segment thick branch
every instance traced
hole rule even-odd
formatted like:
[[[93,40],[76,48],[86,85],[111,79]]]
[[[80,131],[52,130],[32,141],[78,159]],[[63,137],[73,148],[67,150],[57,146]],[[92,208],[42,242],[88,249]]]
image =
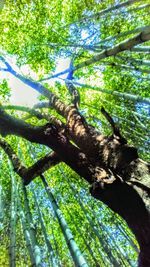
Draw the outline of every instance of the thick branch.
[[[53,152],[48,154],[39,160],[30,167],[28,169],[25,175],[24,176],[24,184],[26,185],[30,183],[33,179],[42,174],[46,171],[52,167],[57,165],[57,164],[61,162],[61,161],[55,152]]]
[[[26,173],[27,169],[21,162],[19,158],[18,158],[16,154],[12,148],[5,140],[1,139],[0,140],[0,145],[1,147],[5,152],[8,156],[11,161],[12,164],[15,172],[21,177],[23,178],[25,173]]]
[[[69,106],[67,110],[68,110],[67,125],[67,131],[70,138],[86,153],[91,155],[91,149],[93,148],[92,137],[94,134],[94,142],[95,140],[95,135],[97,135],[97,133],[98,132],[94,131],[94,128],[89,126],[86,121],[85,119],[74,106]],[[43,103],[38,103],[38,104],[33,107],[35,108],[48,108],[49,104],[48,102],[41,102]],[[85,142],[89,144],[88,146],[85,146]]]
[[[39,119],[47,119],[47,117],[39,112],[33,109],[27,107],[14,105],[4,105],[0,107],[2,111],[3,110],[7,110],[8,109],[12,110],[16,110],[29,113],[29,114],[38,118]]]
[[[96,131],[89,126],[84,119],[75,108],[72,108],[69,113],[68,118],[68,128],[69,134],[72,138],[78,147],[74,146],[68,139],[64,132],[60,129],[51,123],[44,126],[38,127],[32,126],[26,123],[19,119],[14,118],[6,113],[6,112],[0,109],[0,118],[1,122],[0,127],[0,131],[2,135],[13,134],[23,137],[32,142],[34,142],[48,146],[57,153],[62,161],[63,161],[79,174],[87,180],[91,182],[93,181],[93,174],[95,173],[96,177],[101,177],[101,170],[96,168],[97,165],[104,169],[109,173],[109,169],[115,171],[120,175],[124,170],[129,163],[130,162],[138,157],[136,149],[125,144],[120,146],[120,141],[115,138],[103,136],[101,134],[97,134]]]
[[[60,160],[56,153],[54,152],[50,153],[39,160],[31,166],[28,168],[27,168],[23,165],[10,145],[4,140],[0,139],[0,145],[8,156],[11,161],[14,168],[14,171],[24,180],[24,184],[26,185],[30,183],[34,178],[40,175],[50,168],[54,166],[60,162]]]
[[[32,142],[40,142],[40,134],[38,137],[37,133],[39,133],[39,135],[42,131],[42,127],[39,127],[33,126],[27,123],[20,119],[14,118],[16,117],[11,116],[5,112],[5,111],[0,108],[0,132],[2,136],[5,136],[11,134],[12,136],[12,134],[23,137]]]
[[[36,127],[24,122],[9,115],[4,111],[0,109],[0,133],[5,136],[11,134],[22,137],[30,141],[31,142],[33,142],[45,145],[49,147],[56,152],[60,159],[64,162],[74,170],[81,176],[85,178],[86,180],[90,181],[92,180],[91,175],[91,171],[89,167],[89,162],[87,158],[83,152],[77,147],[72,144],[64,134],[64,132],[51,123],[49,123],[45,125],[40,127]]]

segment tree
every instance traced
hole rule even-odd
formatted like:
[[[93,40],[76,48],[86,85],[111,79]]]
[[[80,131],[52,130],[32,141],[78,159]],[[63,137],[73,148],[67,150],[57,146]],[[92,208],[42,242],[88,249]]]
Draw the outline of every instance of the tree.
[[[22,75],[13,68],[5,56],[3,51],[1,58],[3,65],[2,70],[10,73],[25,84],[40,93],[49,102],[40,102],[32,109],[24,107],[0,106],[0,132],[3,138],[0,139],[0,145],[8,156],[13,166],[14,170],[22,179],[24,185],[28,185],[35,178],[40,175],[43,180],[43,172],[54,166],[63,162],[87,181],[90,186],[90,194],[96,199],[100,200],[116,213],[117,213],[125,220],[132,231],[135,235],[140,247],[139,262],[139,266],[143,267],[150,265],[150,258],[149,254],[150,246],[150,222],[149,205],[150,183],[149,177],[150,171],[150,167],[148,163],[140,158],[135,146],[131,145],[121,132],[115,121],[115,116],[111,116],[103,106],[101,112],[103,116],[112,128],[112,133],[108,135],[102,134],[97,128],[92,126],[79,109],[81,100],[79,96],[79,88],[76,88],[73,76],[77,72],[78,77],[84,74],[83,68],[89,66],[86,75],[92,75],[94,72],[91,66],[100,61],[106,59],[104,73],[105,84],[109,86],[107,90],[105,87],[98,90],[102,101],[108,101],[107,97],[104,98],[102,94],[113,92],[109,100],[108,105],[110,109],[110,103],[114,104],[112,97],[125,98],[124,105],[128,111],[128,106],[125,102],[126,100],[133,101],[132,110],[138,121],[141,114],[136,105],[148,105],[150,101],[145,94],[139,96],[128,89],[127,86],[133,86],[133,81],[137,92],[138,78],[125,72],[125,68],[120,72],[119,81],[123,86],[122,92],[118,92],[117,84],[114,84],[113,79],[116,73],[110,74],[109,65],[112,73],[117,65],[120,69],[122,61],[128,59],[128,50],[133,50],[134,46],[150,41],[150,27],[145,25],[139,33],[124,40],[120,40],[117,44],[113,43],[97,54],[91,56],[90,52],[77,50],[77,54],[70,50],[71,58],[72,56],[70,67],[61,73],[53,74],[46,77],[42,77],[41,70],[44,65],[44,73],[54,66],[54,62],[49,62],[49,50],[42,51],[41,38],[40,34],[36,33],[36,42],[31,40],[32,30],[24,34],[24,30],[27,26],[24,20],[24,14],[18,14],[22,5],[18,4],[14,23],[19,23],[19,36],[15,27],[9,25],[2,37],[2,44],[4,49],[13,54],[17,54],[21,64],[31,61],[31,67],[39,73],[40,82],[34,81],[30,78]],[[31,166],[27,168],[23,163],[21,156],[16,151],[15,146],[9,143],[6,137],[9,135],[14,135],[27,140],[32,143],[36,143],[50,148],[52,152],[44,156]],[[54,91],[42,83],[42,82],[51,78],[58,77],[65,73],[69,73],[65,81],[66,87],[71,96],[72,100],[71,104],[57,96]],[[41,35],[45,36],[44,42],[48,43],[49,33],[45,32],[44,26],[45,21],[41,13],[44,9],[47,16],[47,9],[42,1],[36,10],[35,3],[32,5],[26,5],[26,11],[29,16],[27,23],[28,24],[31,16],[35,13],[37,19],[40,13],[38,25],[43,31]],[[29,224],[29,233],[31,241],[28,242],[28,233],[26,232],[26,241],[29,245],[31,254],[30,257],[32,262],[36,265],[36,251],[33,249],[37,242],[31,224],[32,219],[28,210],[27,222],[25,222],[23,213],[20,211],[23,225]],[[4,110],[7,109],[25,111],[32,117],[19,118],[16,113],[10,114]],[[60,39],[66,38],[64,44],[69,47],[70,40],[74,30],[74,28],[63,33]],[[84,258],[80,261],[74,250],[70,250],[77,265],[82,266]],[[8,13],[8,20],[10,20],[14,9],[8,4],[3,16]],[[8,31],[11,37],[11,31],[13,31],[15,42],[10,45],[9,41]],[[121,15],[114,21],[114,25],[120,25],[122,19]],[[15,239],[15,233],[13,218],[12,219],[12,239]],[[19,37],[22,33],[25,38],[21,48]],[[68,19],[70,26],[82,23],[80,20],[74,24],[74,17],[73,22]],[[112,34],[111,31],[105,34],[105,30],[102,25],[102,31],[105,37]],[[135,64],[139,63],[139,59],[135,57],[130,64]],[[39,54],[32,48],[41,45]],[[14,199],[15,185],[14,185],[12,201],[12,208],[14,204]],[[83,53],[84,61],[80,63],[80,53]],[[77,31],[77,40],[80,46],[80,35]],[[4,97],[7,95],[7,83],[2,87],[6,90]],[[42,107],[48,109],[46,113],[41,112]],[[61,49],[57,49],[55,56],[61,53]],[[77,11],[77,15],[82,18],[84,6],[80,15]],[[58,90],[63,88],[61,84],[57,84]],[[80,33],[84,27],[84,22],[79,29]],[[127,6],[133,3],[137,1],[128,1]],[[60,28],[60,24],[57,20],[56,27]],[[128,27],[129,22],[126,18],[126,27]],[[115,262],[115,258],[110,254],[111,259]],[[127,51],[123,58],[119,56]],[[148,80],[144,86],[148,88]],[[31,25],[36,27],[36,21]],[[57,39],[56,46],[61,40]],[[98,26],[96,23],[96,33],[98,30]],[[106,22],[104,18],[103,25],[105,26]],[[93,50],[95,44],[91,43]],[[132,73],[136,70],[136,64],[135,66]],[[85,94],[80,94],[83,99]],[[95,15],[96,21],[99,15]],[[55,208],[57,212],[57,202]],[[48,17],[46,23],[49,23]],[[141,130],[147,131],[147,128]],[[110,76],[112,80],[110,84]],[[25,121],[29,118],[29,122]],[[76,245],[72,245],[74,249]],[[64,17],[68,15],[65,13]],[[42,61],[44,57],[45,62]],[[144,63],[145,57],[142,62]],[[25,198],[27,204],[27,198]]]

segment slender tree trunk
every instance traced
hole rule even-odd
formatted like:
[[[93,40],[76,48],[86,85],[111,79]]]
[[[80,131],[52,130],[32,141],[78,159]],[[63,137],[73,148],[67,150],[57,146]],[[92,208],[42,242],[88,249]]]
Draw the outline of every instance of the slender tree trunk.
[[[76,243],[74,240],[73,236],[70,229],[69,228],[66,221],[65,220],[62,213],[61,212],[51,191],[50,190],[44,176],[42,174],[41,178],[43,182],[45,189],[54,211],[59,223],[65,238],[69,249],[75,264],[79,267],[88,267],[88,265],[85,260]]]
[[[135,7],[136,8],[132,8],[128,10],[130,12],[128,13],[135,12],[136,12],[140,10],[147,9],[148,8],[150,7],[150,4],[143,4],[143,5]],[[148,11],[149,13],[149,9],[148,9]],[[145,11],[146,13],[147,10]]]
[[[58,246],[58,244],[55,238],[53,224],[52,223],[50,224],[52,231],[52,233],[54,244],[55,249],[57,257],[57,265],[60,267],[62,267],[60,256],[60,252]]]
[[[25,216],[26,216],[27,221],[29,229],[30,234],[30,238],[32,246],[34,256],[36,264],[36,266],[41,266],[41,253],[36,237],[36,232],[32,217],[30,210],[28,198],[26,188],[23,184],[22,186],[22,189],[24,197]]]
[[[115,63],[103,62],[103,64],[107,66],[108,64],[108,66],[117,67],[124,69],[135,71],[139,71],[138,72],[150,74],[150,70],[148,69],[141,69],[136,63],[136,66],[132,66],[121,64]],[[134,65],[134,61],[128,59],[128,62],[129,60],[132,64],[133,65]],[[141,61],[141,64],[142,65],[145,65],[143,64],[142,63]],[[127,62],[127,59],[126,60]]]
[[[131,5],[135,3],[135,2],[139,2],[141,0],[130,0],[128,1],[114,5],[114,6],[108,8],[96,13],[97,14],[94,14],[90,16],[88,16],[82,19],[77,21],[77,23],[81,23],[83,21],[91,19],[95,18],[93,19],[98,19],[102,16],[114,10],[117,10],[123,7],[126,7]]]
[[[131,48],[131,51],[138,52],[150,53],[150,46],[144,46],[142,47],[135,47]]]
[[[150,99],[148,98],[143,97],[138,95],[135,95],[127,93],[123,93],[116,91],[109,90],[107,89],[94,86],[88,85],[89,84],[84,84],[72,81],[72,82],[78,86],[80,86],[82,88],[87,88],[97,91],[108,94],[116,96],[120,98],[126,99],[131,101],[144,103],[149,104],[150,104]],[[80,87],[79,90],[81,90]]]
[[[131,57],[127,56],[118,56],[117,58],[124,60],[125,62],[130,61],[128,62],[132,63],[135,68],[136,69],[134,70],[139,69],[140,72],[140,69],[142,73],[142,70],[143,72],[145,71],[141,69],[140,68],[139,66],[146,66],[150,67],[150,60],[145,60],[135,59]],[[148,70],[146,70],[147,72],[148,74]]]
[[[91,247],[89,243],[87,241],[85,237],[84,239],[84,237],[81,230],[80,229],[76,223],[71,213],[69,208],[67,208],[67,205],[65,208],[71,219],[74,224],[75,226],[76,224],[76,228],[80,235],[82,237],[85,244],[88,250],[90,255],[94,262],[96,267],[100,267],[102,263],[103,265],[104,263],[102,257],[99,263],[94,254],[94,252]]]
[[[103,43],[112,41],[113,40],[118,38],[127,36],[131,34],[140,32],[144,30],[146,28],[144,27],[138,27],[140,28],[133,29],[128,31],[122,32],[114,36],[112,36],[108,37],[103,40],[101,40],[98,44],[97,42],[96,47],[99,45],[103,44]]]
[[[12,185],[11,192],[11,211],[10,228],[10,267],[15,267],[16,265],[16,229],[17,211],[17,205],[16,188],[16,182],[10,165],[11,181]]]
[[[40,210],[36,195],[34,190],[32,187],[32,191],[34,198],[34,199],[36,206],[38,214],[39,222],[40,222],[42,231],[44,236],[45,242],[47,246],[47,250],[50,257],[50,266],[54,267],[58,267],[55,256],[55,254],[49,239],[45,225],[42,214]]]
[[[128,234],[121,226],[117,221],[116,223],[117,227],[121,233],[125,238],[126,239],[127,239],[130,244],[136,252],[139,252],[139,250],[137,246],[130,236],[129,234],[128,236]]]
[[[1,184],[0,185],[0,223],[3,223],[4,213],[4,209],[3,196],[3,190]]]
[[[28,229],[27,223],[25,217],[25,215],[21,207],[21,204],[19,200],[19,206],[18,204],[19,210],[19,215],[22,226],[23,231],[25,240],[26,241],[26,245],[29,255],[31,263],[31,266],[33,267],[37,267],[33,251],[31,243],[30,233]]]
[[[67,179],[68,184],[73,193],[74,196],[77,201],[78,201],[81,208],[81,209],[85,215],[85,216],[87,219],[93,231],[97,237],[104,251],[107,255],[109,260],[113,265],[117,267],[117,266],[119,267],[121,263],[122,262],[117,261],[117,260],[114,256],[112,252],[109,248],[106,241],[105,237],[101,238],[101,237],[91,218],[87,212],[87,211],[84,207],[84,205],[83,205],[79,195],[77,192]],[[67,178],[62,172],[61,173],[65,179]]]

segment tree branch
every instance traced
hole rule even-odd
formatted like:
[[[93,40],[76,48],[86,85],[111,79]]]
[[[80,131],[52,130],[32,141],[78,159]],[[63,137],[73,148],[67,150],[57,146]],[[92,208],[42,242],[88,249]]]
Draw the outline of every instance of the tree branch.
[[[33,109],[27,107],[14,105],[2,105],[4,106],[0,106],[1,111],[2,110],[6,110],[8,109],[12,110],[16,110],[28,113],[31,115],[36,117],[41,120],[42,119],[46,119],[47,121],[47,116],[42,114],[39,112]]]
[[[0,57],[3,62],[7,65],[9,65],[8,70],[9,72],[21,81],[35,90],[39,93],[43,95],[44,96],[49,99],[49,107],[51,107],[55,109],[60,115],[67,119],[68,114],[70,109],[69,109],[67,105],[66,105],[53,93],[41,84],[38,82],[33,81],[21,75],[13,69],[10,65],[5,59],[6,58]]]
[[[10,160],[12,163],[14,170],[23,180],[25,185],[29,184],[33,179],[45,172],[45,171],[59,163],[60,163],[60,160],[56,153],[54,152],[48,154],[39,160],[31,166],[28,168],[27,168],[23,165],[10,145],[5,141],[1,139],[0,140],[0,145],[8,156]]]
[[[120,143],[122,144],[126,144],[127,142],[127,140],[121,135],[120,130],[118,127],[115,123],[113,119],[109,114],[104,108],[103,106],[101,109],[102,114],[103,114],[110,124],[113,130],[114,135],[119,138]]]
[[[39,142],[40,140],[37,133],[43,132],[42,131],[43,127],[39,127],[33,126],[27,123],[20,119],[14,118],[16,117],[11,116],[5,112],[5,111],[0,108],[0,132],[2,136],[6,136],[7,135],[12,134],[23,137],[32,142]]]
[[[75,22],[73,23],[79,23],[83,22],[87,20],[89,21],[89,20],[94,18],[95,19],[102,18],[100,17],[114,10],[117,10],[123,7],[129,6],[135,3],[135,2],[139,2],[141,0],[128,0],[130,1],[126,1],[112,6],[100,11],[95,14],[89,15],[91,16],[86,16]]]
[[[119,53],[123,51],[129,50],[133,48],[134,46],[139,44],[150,40],[150,26],[145,26],[141,32],[133,37],[121,42],[118,44],[110,48],[104,50],[100,53],[85,61],[81,63],[80,63],[73,68],[73,71],[75,71],[81,68],[86,67],[97,62],[98,62],[103,59],[112,56],[114,56]],[[40,82],[43,81],[49,80],[49,79],[58,77],[59,76],[69,72],[69,68],[64,71],[48,77],[40,80]]]
[[[89,162],[85,154],[76,146],[71,143],[65,133],[60,127],[60,129],[52,123],[49,123],[43,126],[36,127],[29,124],[21,120],[8,115],[5,111],[0,109],[0,132],[3,136],[10,135],[14,135],[22,137],[28,140],[28,141],[37,143],[45,145],[49,147],[56,152],[59,156],[59,158],[69,166],[81,176],[85,178],[88,182],[92,180],[91,175],[91,171],[88,166],[89,166]]]

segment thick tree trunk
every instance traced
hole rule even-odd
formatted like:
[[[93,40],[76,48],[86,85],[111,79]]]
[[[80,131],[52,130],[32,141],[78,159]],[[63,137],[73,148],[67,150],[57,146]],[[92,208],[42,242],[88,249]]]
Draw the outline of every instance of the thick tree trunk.
[[[141,267],[146,267],[150,266],[150,205],[149,201],[150,193],[150,187],[149,166],[144,162],[138,159],[129,164],[126,168],[126,172],[125,177],[126,181],[116,181],[113,183],[105,186],[105,189],[101,189],[98,185],[95,189],[91,188],[91,193],[93,197],[104,202],[107,205],[114,211],[118,213],[122,218],[124,218],[135,235],[140,246],[139,265]]]

